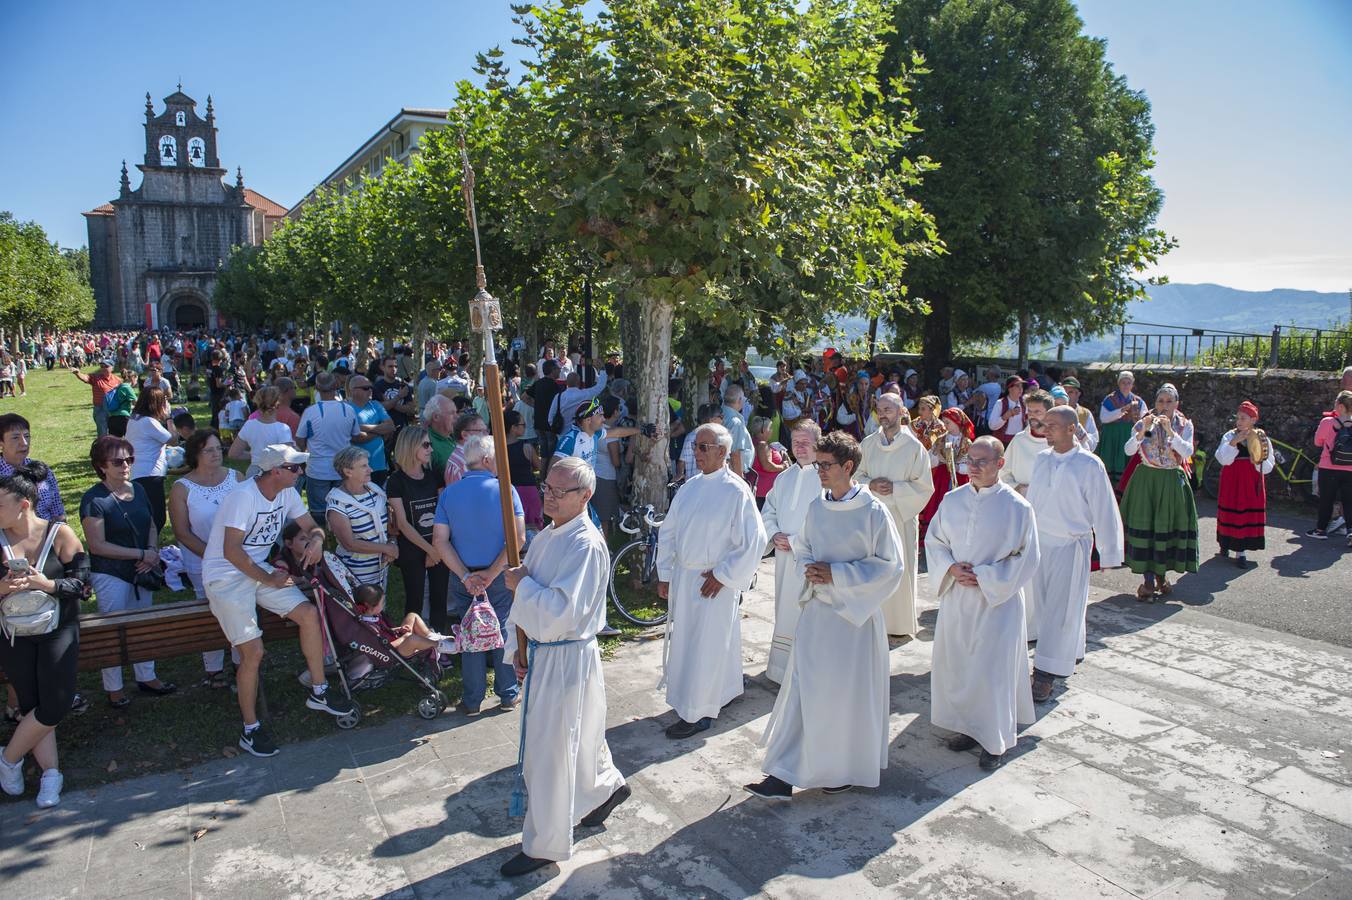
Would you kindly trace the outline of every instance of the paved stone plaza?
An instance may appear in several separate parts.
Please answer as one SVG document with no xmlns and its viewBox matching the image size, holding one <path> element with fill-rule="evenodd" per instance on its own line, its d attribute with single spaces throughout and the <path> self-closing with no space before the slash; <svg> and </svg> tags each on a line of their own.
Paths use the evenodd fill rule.
<svg viewBox="0 0 1352 900">
<path fill-rule="evenodd" d="M 30 799 L 0 804 L 0 873 L 6 897 L 519 897 L 899 897 L 1261 897 L 1346 898 L 1352 896 L 1352 650 L 1193 610 L 1183 605 L 1144 606 L 1100 585 L 1121 583 L 1121 572 L 1095 576 L 1088 659 L 1071 683 L 1024 733 L 1013 760 L 992 775 L 978 770 L 976 753 L 952 754 L 928 723 L 931 608 L 922 614 L 922 639 L 895 646 L 892 655 L 892 752 L 880 789 L 833 796 L 804 791 L 789 804 L 772 805 L 744 794 L 739 785 L 760 778 L 758 746 L 775 694 L 763 676 L 773 606 L 762 588 L 774 581 L 768 563 L 743 609 L 747 692 L 700 738 L 672 743 L 660 731 L 672 718 L 656 691 L 661 641 L 628 642 L 607 666 L 611 747 L 635 794 L 602 829 L 578 830 L 574 860 L 507 884 L 496 874 L 520 838 L 506 810 L 516 756 L 519 713 L 449 714 L 432 723 L 414 717 L 284 749 L 274 760 L 235 758 L 185 773 L 144 777 L 90 792 L 71 785 L 60 808 L 37 814 Z M 1349 602 L 1347 558 L 1332 543 L 1309 549 L 1328 565 L 1308 567 L 1304 592 Z M 1296 551 L 1291 531 L 1271 530 L 1269 555 Z"/>
</svg>

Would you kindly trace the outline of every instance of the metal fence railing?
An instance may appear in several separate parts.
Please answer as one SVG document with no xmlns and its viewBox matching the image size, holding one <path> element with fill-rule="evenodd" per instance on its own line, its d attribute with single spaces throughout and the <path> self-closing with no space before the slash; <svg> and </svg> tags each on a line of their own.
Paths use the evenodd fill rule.
<svg viewBox="0 0 1352 900">
<path fill-rule="evenodd" d="M 1123 325 L 1120 332 L 1119 363 L 1139 365 L 1158 364 L 1199 364 L 1236 367 L 1335 370 L 1352 363 L 1352 331 L 1291 326 L 1274 326 L 1270 334 L 1250 333 L 1132 321 Z"/>
</svg>

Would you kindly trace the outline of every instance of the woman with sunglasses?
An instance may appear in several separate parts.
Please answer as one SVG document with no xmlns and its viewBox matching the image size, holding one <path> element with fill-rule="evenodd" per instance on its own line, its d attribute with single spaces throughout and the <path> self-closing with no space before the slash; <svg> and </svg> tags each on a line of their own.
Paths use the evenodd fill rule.
<svg viewBox="0 0 1352 900">
<path fill-rule="evenodd" d="M 428 603 L 425 618 L 435 632 L 447 632 L 447 605 L 450 572 L 432 545 L 434 518 L 441 486 L 430 468 L 433 449 L 428 430 L 420 425 L 405 425 L 394 444 L 395 469 L 389 477 L 386 486 L 390 517 L 397 539 L 397 563 L 403 580 L 405 596 L 405 612 L 422 613 L 424 606 L 424 587 L 427 586 Z"/>
<path fill-rule="evenodd" d="M 132 444 L 124 438 L 107 435 L 94 440 L 90 452 L 91 465 L 101 480 L 82 495 L 80 514 L 90 556 L 91 580 L 100 613 L 148 608 L 154 596 L 150 589 L 137 584 L 138 577 L 159 569 L 158 535 L 150 502 L 143 487 L 129 479 L 135 457 Z M 142 692 L 158 695 L 171 694 L 178 688 L 157 678 L 153 661 L 134 663 L 133 668 L 138 687 Z M 118 666 L 102 669 L 102 681 L 111 705 L 116 708 L 128 706 L 131 700 L 124 694 L 122 668 Z"/>
</svg>

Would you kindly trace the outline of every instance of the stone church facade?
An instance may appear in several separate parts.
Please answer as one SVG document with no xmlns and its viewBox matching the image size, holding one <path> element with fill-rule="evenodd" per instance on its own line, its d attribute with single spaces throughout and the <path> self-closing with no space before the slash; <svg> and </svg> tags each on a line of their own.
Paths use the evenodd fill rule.
<svg viewBox="0 0 1352 900">
<path fill-rule="evenodd" d="M 226 183 L 227 170 L 219 164 L 214 110 L 209 96 L 204 119 L 196 113 L 196 101 L 179 90 L 164 99 L 164 110 L 157 115 L 148 93 L 145 100 L 145 161 L 135 167 L 143 174 L 140 185 L 133 190 L 124 160 L 118 198 L 84 214 L 87 220 L 91 278 L 96 301 L 95 328 L 146 328 L 148 323 L 181 329 L 216 328 L 222 324 L 211 300 L 216 276 L 234 245 L 260 244 L 283 218 L 287 209 L 244 186 L 242 172 L 237 168 L 233 185 Z"/>
</svg>

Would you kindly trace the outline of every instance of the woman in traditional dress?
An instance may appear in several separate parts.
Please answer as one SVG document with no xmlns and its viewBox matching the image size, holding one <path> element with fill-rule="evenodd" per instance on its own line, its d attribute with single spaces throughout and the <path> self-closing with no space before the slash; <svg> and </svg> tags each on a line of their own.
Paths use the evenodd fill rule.
<svg viewBox="0 0 1352 900">
<path fill-rule="evenodd" d="M 1117 390 L 1103 400 L 1099 413 L 1099 419 L 1102 426 L 1096 452 L 1104 462 L 1111 481 L 1117 486 L 1125 471 L 1131 453 L 1125 450 L 1125 446 L 1132 433 L 1134 425 L 1149 411 L 1144 399 L 1133 393 L 1134 375 L 1131 371 L 1123 371 L 1118 374 Z"/>
<path fill-rule="evenodd" d="M 969 482 L 968 452 L 975 437 L 975 425 L 961 408 L 952 407 L 945 410 L 939 415 L 947 430 L 947 434 L 939 449 L 949 475 L 949 491 Z"/>
<path fill-rule="evenodd" d="M 858 440 L 862 440 L 865 435 L 876 429 L 876 422 L 871 430 L 869 424 L 873 409 L 873 391 L 870 377 L 868 371 L 860 370 L 854 380 L 854 387 L 844 398 L 843 403 L 836 409 L 836 422 Z"/>
<path fill-rule="evenodd" d="M 1259 417 L 1259 409 L 1250 401 L 1246 400 L 1239 405 L 1236 415 L 1236 427 L 1225 434 L 1214 455 L 1222 467 L 1218 494 L 1217 535 L 1220 556 L 1228 556 L 1233 550 L 1235 563 L 1240 568 L 1248 568 L 1247 551 L 1263 549 L 1266 514 L 1265 476 L 1274 468 L 1275 458 L 1271 444 L 1265 433 L 1255 427 Z"/>
<path fill-rule="evenodd" d="M 944 494 L 950 488 L 950 478 L 943 449 L 948 430 L 944 422 L 939 416 L 942 406 L 938 396 L 927 395 L 919 398 L 916 404 L 916 416 L 911 423 L 911 427 L 917 438 L 928 452 L 934 490 L 929 500 L 919 515 L 919 535 L 922 545 L 929 521 L 933 516 Z"/>
<path fill-rule="evenodd" d="M 1027 411 L 1023 399 L 1025 383 L 1020 375 L 1016 374 L 1006 378 L 1004 391 L 1000 397 L 991 407 L 988 413 L 988 423 L 991 434 L 999 439 L 1003 445 L 1008 446 L 1016 434 L 1023 430 L 1027 422 Z"/>
<path fill-rule="evenodd" d="M 913 413 L 921 395 L 919 384 L 919 373 L 913 369 L 907 369 L 901 387 L 901 394 L 905 408 Z"/>
<path fill-rule="evenodd" d="M 1178 411 L 1179 395 L 1173 384 L 1165 384 L 1157 392 L 1155 414 L 1147 414 L 1136 422 L 1124 449 L 1140 461 L 1125 486 L 1121 503 L 1121 513 L 1126 532 L 1126 562 L 1131 571 L 1144 578 L 1137 590 L 1137 599 L 1148 602 L 1169 594 L 1173 588 L 1166 578 L 1168 571 L 1196 572 L 1198 568 L 1198 520 L 1188 469 L 1193 451 L 1193 423 Z"/>
</svg>

